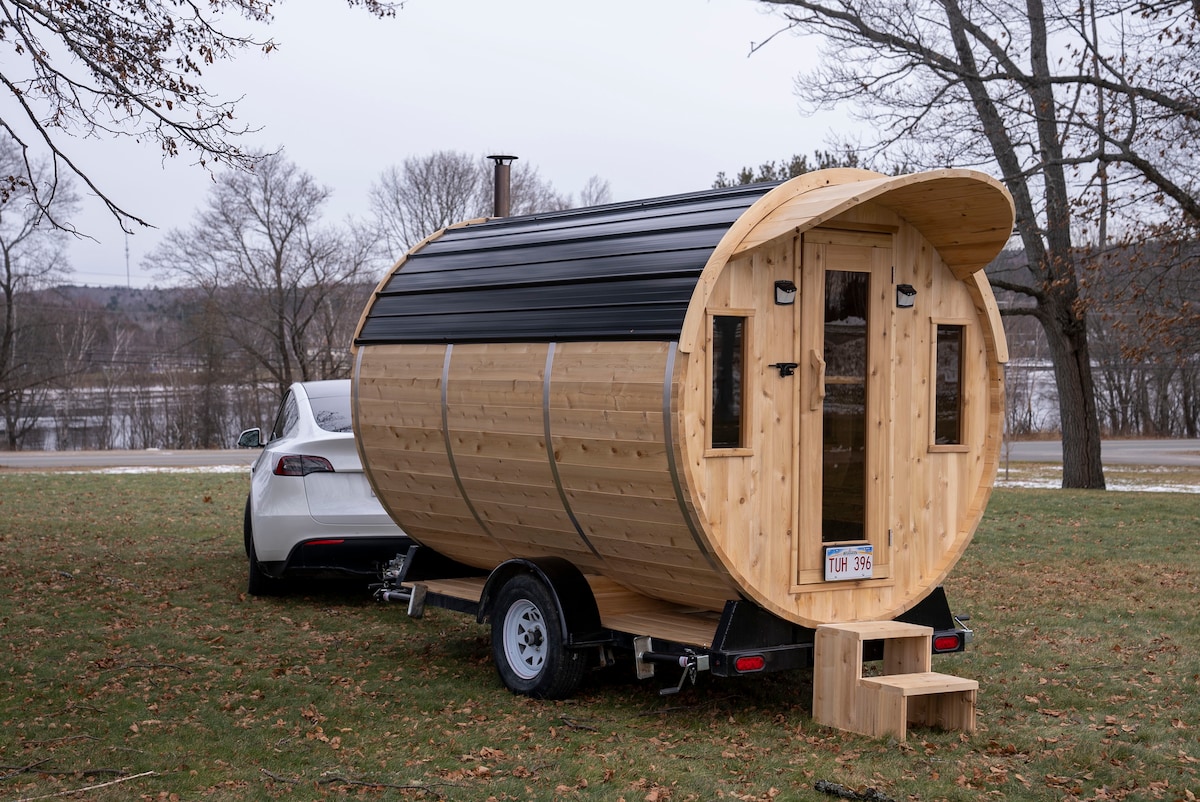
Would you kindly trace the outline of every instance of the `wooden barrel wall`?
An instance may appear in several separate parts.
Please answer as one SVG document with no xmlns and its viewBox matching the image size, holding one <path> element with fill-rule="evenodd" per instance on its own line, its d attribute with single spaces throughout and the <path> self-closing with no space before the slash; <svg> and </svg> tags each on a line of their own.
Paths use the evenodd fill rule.
<svg viewBox="0 0 1200 802">
<path fill-rule="evenodd" d="M 360 353 L 356 394 L 360 449 L 380 499 L 413 537 L 461 563 L 488 568 L 515 556 L 557 555 L 570 559 L 586 573 L 600 573 L 635 589 L 653 588 L 649 595 L 716 610 L 737 593 L 727 576 L 702 550 L 679 503 L 664 426 L 664 382 L 671 353 L 670 343 L 635 343 L 489 344 L 429 346 L 375 346 Z"/>
</svg>

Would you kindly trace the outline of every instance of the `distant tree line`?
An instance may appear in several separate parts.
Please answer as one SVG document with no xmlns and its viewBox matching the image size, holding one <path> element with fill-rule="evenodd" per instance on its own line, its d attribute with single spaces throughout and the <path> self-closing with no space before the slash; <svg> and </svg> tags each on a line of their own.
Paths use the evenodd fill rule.
<svg viewBox="0 0 1200 802">
<path fill-rule="evenodd" d="M 256 307 L 261 297 L 254 291 L 220 293 L 216 299 L 196 288 L 149 289 L 95 288 L 61 285 L 28 292 L 19 299 L 22 318 L 18 338 L 23 348 L 36 349 L 38 367 L 24 374 L 28 387 L 6 393 L 4 449 L 218 448 L 231 446 L 241 428 L 270 424 L 279 400 L 278 371 L 266 369 L 226 326 L 226 317 L 215 310 L 218 302 Z M 370 282 L 336 287 L 326 299 L 327 309 L 345 312 L 322 319 L 319 336 L 310 336 L 311 348 L 304 348 L 308 379 L 349 376 L 349 341 L 362 308 L 374 287 Z"/>
</svg>

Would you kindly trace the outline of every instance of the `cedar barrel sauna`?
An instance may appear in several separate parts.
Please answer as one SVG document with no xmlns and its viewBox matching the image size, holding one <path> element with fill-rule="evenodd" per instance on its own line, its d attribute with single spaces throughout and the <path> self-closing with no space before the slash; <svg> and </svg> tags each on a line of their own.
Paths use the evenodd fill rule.
<svg viewBox="0 0 1200 802">
<path fill-rule="evenodd" d="M 522 217 L 471 221 L 436 232 L 412 249 L 379 285 L 361 318 L 354 342 L 355 427 L 363 464 L 382 503 L 417 543 L 485 573 L 513 558 L 560 558 L 602 584 L 684 610 L 721 611 L 729 600 L 748 600 L 788 623 L 804 627 L 895 618 L 937 587 L 966 549 L 990 496 L 1001 445 L 1005 341 L 997 306 L 983 269 L 1009 239 L 1014 217 L 1011 199 L 1000 183 L 981 173 L 955 168 L 894 177 L 851 168 L 812 172 L 779 184 L 752 185 Z"/>
</svg>

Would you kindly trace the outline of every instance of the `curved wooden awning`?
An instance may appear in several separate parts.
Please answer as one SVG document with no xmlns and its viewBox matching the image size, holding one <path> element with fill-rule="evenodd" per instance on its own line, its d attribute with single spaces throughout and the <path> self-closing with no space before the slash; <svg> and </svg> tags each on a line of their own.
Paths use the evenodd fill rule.
<svg viewBox="0 0 1200 802">
<path fill-rule="evenodd" d="M 859 205 L 870 202 L 891 210 L 923 234 L 958 280 L 975 282 L 984 294 L 987 317 L 999 330 L 998 312 L 987 281 L 976 275 L 1001 251 L 1011 235 L 1016 213 L 1010 195 L 1001 183 L 984 173 L 963 169 L 945 169 L 892 177 L 866 170 L 841 168 L 804 174 L 779 185 L 763 196 L 737 220 L 714 250 L 701 275 L 682 328 L 679 349 L 690 353 L 700 335 L 705 306 L 710 290 L 729 261 L 786 236 L 795 236 L 833 219 Z"/>
<path fill-rule="evenodd" d="M 999 182 L 985 174 L 967 170 L 947 169 L 896 177 L 880 175 L 876 178 L 819 186 L 795 195 L 768 213 L 733 250 L 730 256 L 737 256 L 784 235 L 798 233 L 821 224 L 862 203 L 872 202 L 892 210 L 919 230 L 937 251 L 958 279 L 965 280 L 969 275 L 982 269 L 994 258 L 1011 236 L 1014 219 L 1014 209 L 1010 196 Z"/>
</svg>

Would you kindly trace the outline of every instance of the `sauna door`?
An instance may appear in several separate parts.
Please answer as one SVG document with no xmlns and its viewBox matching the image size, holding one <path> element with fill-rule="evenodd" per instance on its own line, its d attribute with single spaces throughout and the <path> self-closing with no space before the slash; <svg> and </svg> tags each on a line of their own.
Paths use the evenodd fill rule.
<svg viewBox="0 0 1200 802">
<path fill-rule="evenodd" d="M 891 311 L 887 299 L 895 295 L 891 277 L 891 234 L 818 229 L 803 235 L 800 274 L 803 309 L 800 317 L 797 415 L 799 439 L 798 525 L 796 531 L 797 585 L 809 585 L 817 582 L 878 580 L 890 577 L 890 539 L 886 525 L 889 488 L 891 345 L 887 332 Z"/>
</svg>

